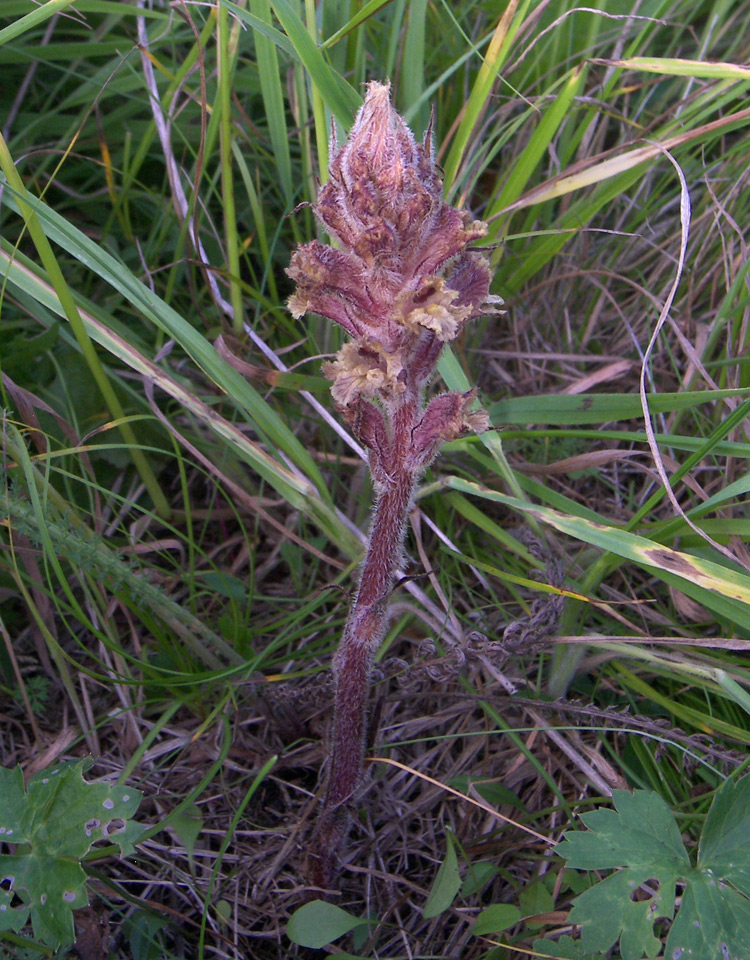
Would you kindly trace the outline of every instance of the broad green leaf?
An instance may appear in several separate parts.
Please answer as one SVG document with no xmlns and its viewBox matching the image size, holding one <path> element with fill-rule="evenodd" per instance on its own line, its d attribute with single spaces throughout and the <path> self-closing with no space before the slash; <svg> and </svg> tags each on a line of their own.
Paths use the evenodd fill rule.
<svg viewBox="0 0 750 960">
<path fill-rule="evenodd" d="M 521 892 L 519 899 L 520 906 L 523 916 L 528 918 L 554 910 L 554 898 L 542 880 L 526 885 Z M 533 923 L 527 918 L 526 925 L 531 929 L 537 929 L 542 925 L 538 922 Z"/>
<path fill-rule="evenodd" d="M 203 829 L 204 821 L 200 807 L 195 804 L 191 804 L 176 812 L 171 821 L 171 827 L 177 835 L 185 848 L 191 868 L 193 867 L 193 857 L 196 841 Z"/>
<path fill-rule="evenodd" d="M 667 939 L 664 956 L 670 960 L 743 960 L 750 956 L 750 901 L 720 881 L 707 870 L 696 870 L 689 873 L 681 905 Z M 750 832 L 750 823 L 746 820 L 744 826 L 744 833 Z"/>
<path fill-rule="evenodd" d="M 712 871 L 715 876 L 730 879 L 733 886 L 746 896 L 750 898 L 750 775 L 739 781 L 727 780 L 716 793 L 703 829 L 699 848 L 698 865 Z"/>
<path fill-rule="evenodd" d="M 140 803 L 142 794 L 133 788 L 111 783 L 85 781 L 82 776 L 87 760 L 74 763 L 61 763 L 34 776 L 24 790 L 22 770 L 0 768 L 0 839 L 8 843 L 24 845 L 14 855 L 0 855 L 0 874 L 5 880 L 5 891 L 0 898 L 0 929 L 20 930 L 30 913 L 35 937 L 54 947 L 73 942 L 75 936 L 72 911 L 88 904 L 85 886 L 86 876 L 80 862 L 96 841 L 104 840 L 117 844 L 124 856 L 132 853 L 134 844 L 143 831 L 132 819 Z M 23 910 L 9 907 L 12 893 L 23 901 Z"/>
<path fill-rule="evenodd" d="M 670 928 L 663 954 L 665 960 L 741 960 L 750 956 L 750 899 L 746 895 L 750 878 L 750 777 L 737 782 L 727 781 L 715 794 L 700 840 L 697 868 L 691 865 L 677 825 L 663 800 L 649 791 L 615 791 L 613 798 L 617 810 L 598 810 L 581 817 L 589 832 L 568 832 L 557 850 L 573 868 L 596 870 L 615 868 L 615 872 L 577 897 L 568 918 L 580 926 L 582 951 L 608 952 L 619 939 L 622 960 L 639 960 L 656 957 L 663 947 L 653 930 L 657 918 L 674 916 L 676 884 L 685 884 L 679 909 Z M 647 889 L 639 891 L 640 900 L 632 897 L 647 880 Z"/>
<path fill-rule="evenodd" d="M 500 932 L 518 923 L 521 917 L 521 911 L 517 906 L 510 904 L 493 904 L 479 914 L 472 929 L 472 934 L 476 936 Z"/>
<path fill-rule="evenodd" d="M 439 868 L 429 895 L 423 909 L 423 916 L 428 919 L 438 916 L 451 906 L 461 886 L 461 880 L 452 835 L 446 831 L 446 853 L 445 858 Z"/>
<path fill-rule="evenodd" d="M 207 571 L 197 575 L 199 580 L 208 590 L 236 601 L 243 602 L 248 599 L 248 591 L 247 584 L 239 578 L 220 571 Z"/>
<path fill-rule="evenodd" d="M 617 871 L 576 898 L 569 920 L 582 925 L 582 945 L 585 951 L 607 952 L 619 939 L 623 960 L 642 960 L 643 956 L 656 957 L 662 945 L 652 931 L 657 917 L 673 917 L 677 880 L 691 870 L 690 862 L 678 828 L 667 805 L 658 794 L 641 790 L 631 793 L 619 790 L 612 793 L 616 810 L 600 809 L 581 817 L 589 831 L 567 833 L 556 851 L 568 860 L 568 867 L 595 870 L 619 868 Z M 655 893 L 637 900 L 631 899 L 640 886 L 650 880 L 657 880 Z"/>
<path fill-rule="evenodd" d="M 310 948 L 321 948 L 343 936 L 365 921 L 352 915 L 339 907 L 316 899 L 304 905 L 293 913 L 287 925 L 287 935 L 293 943 Z"/>
<path fill-rule="evenodd" d="M 568 860 L 568 866 L 577 869 L 604 869 L 629 866 L 636 868 L 647 867 L 658 861 L 674 861 L 689 869 L 689 860 L 679 830 L 667 805 L 658 794 L 641 790 L 631 793 L 617 789 L 612 795 L 616 810 L 600 809 L 581 816 L 588 832 L 568 832 L 556 849 L 559 854 Z"/>
<path fill-rule="evenodd" d="M 601 954 L 594 955 L 586 953 L 580 940 L 575 940 L 568 936 L 562 936 L 558 941 L 536 940 L 533 944 L 533 960 L 551 958 L 563 960 L 601 960 Z"/>
<path fill-rule="evenodd" d="M 641 960 L 644 956 L 652 960 L 660 953 L 661 941 L 654 935 L 653 926 L 657 917 L 672 917 L 674 906 L 674 891 L 678 876 L 673 864 L 662 863 L 648 868 L 626 868 L 618 871 L 579 896 L 569 914 L 570 923 L 581 924 L 581 940 L 584 950 L 605 953 L 619 940 L 622 960 Z M 649 880 L 658 881 L 659 890 L 652 896 L 637 900 L 630 899 L 637 889 Z"/>
<path fill-rule="evenodd" d="M 494 780 L 475 780 L 465 775 L 460 775 L 449 780 L 449 785 L 468 795 L 472 789 L 485 801 L 492 806 L 499 807 L 505 803 L 526 812 L 524 804 L 514 792 L 502 783 Z"/>
<path fill-rule="evenodd" d="M 168 922 L 165 918 L 143 910 L 136 910 L 128 923 L 130 929 L 128 943 L 132 960 L 163 960 L 167 955 L 164 950 L 162 939 L 160 933 Z"/>
</svg>

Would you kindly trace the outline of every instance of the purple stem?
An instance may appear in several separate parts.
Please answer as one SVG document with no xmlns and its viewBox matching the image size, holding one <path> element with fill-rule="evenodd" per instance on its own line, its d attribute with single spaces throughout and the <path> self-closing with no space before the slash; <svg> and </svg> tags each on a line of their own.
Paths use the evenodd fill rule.
<svg viewBox="0 0 750 960">
<path fill-rule="evenodd" d="M 386 633 L 388 621 L 388 597 L 400 559 L 405 526 L 418 474 L 405 467 L 413 429 L 419 419 L 421 405 L 413 396 L 397 408 L 391 419 L 391 440 L 387 454 L 383 456 L 380 467 L 390 478 L 378 495 L 357 594 L 333 660 L 333 671 L 336 682 L 330 770 L 324 803 L 309 852 L 309 880 L 316 887 L 331 888 L 339 850 L 348 832 L 350 819 L 348 805 L 362 778 L 367 734 L 368 706 L 373 659 Z"/>
</svg>

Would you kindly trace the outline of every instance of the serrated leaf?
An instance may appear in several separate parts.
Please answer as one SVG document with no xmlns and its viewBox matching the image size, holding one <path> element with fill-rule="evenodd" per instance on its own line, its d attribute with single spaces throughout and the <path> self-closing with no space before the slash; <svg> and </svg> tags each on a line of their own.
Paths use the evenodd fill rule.
<svg viewBox="0 0 750 960">
<path fill-rule="evenodd" d="M 72 910 L 89 905 L 85 889 L 86 875 L 79 864 L 55 858 L 31 854 L 0 857 L 0 867 L 4 876 L 13 879 L 13 891 L 30 904 L 31 919 L 35 939 L 54 946 L 71 943 L 75 937 Z"/>
<path fill-rule="evenodd" d="M 677 825 L 667 805 L 659 795 L 651 791 L 637 790 L 632 793 L 624 790 L 615 790 L 612 795 L 616 810 L 602 809 L 585 814 L 581 818 L 589 832 L 568 832 L 556 851 L 568 860 L 568 866 L 579 869 L 601 869 L 650 865 L 663 861 L 683 864 L 685 869 L 689 868 L 690 862 Z"/>
<path fill-rule="evenodd" d="M 26 923 L 30 914 L 30 906 L 26 906 L 12 907 L 11 904 L 15 894 L 12 889 L 5 889 L 0 886 L 0 932 L 9 931 L 19 931 Z M 9 875 L 4 873 L 0 878 L 6 885 L 9 883 Z"/>
<path fill-rule="evenodd" d="M 352 915 L 339 907 L 316 899 L 304 905 L 292 914 L 287 925 L 287 935 L 292 942 L 305 947 L 321 948 L 343 936 L 365 921 Z"/>
<path fill-rule="evenodd" d="M 699 847 L 698 866 L 709 869 L 718 877 L 731 880 L 732 885 L 750 898 L 750 777 L 746 776 L 741 781 L 727 780 L 716 793 L 704 826 Z"/>
<path fill-rule="evenodd" d="M 536 940 L 533 944 L 533 956 L 544 958 L 550 957 L 563 960 L 601 960 L 600 956 L 595 957 L 590 954 L 586 954 L 580 940 L 575 940 L 568 936 L 562 936 L 558 941 Z"/>
<path fill-rule="evenodd" d="M 83 760 L 75 763 L 61 763 L 34 776 L 24 790 L 22 768 L 11 770 L 0 768 L 0 840 L 23 845 L 15 854 L 0 856 L 0 877 L 4 878 L 7 894 L 0 898 L 0 929 L 20 929 L 30 914 L 35 938 L 56 947 L 74 940 L 73 910 L 88 905 L 85 887 L 86 875 L 79 862 L 97 841 L 106 840 L 118 844 L 123 854 L 130 853 L 143 828 L 131 820 L 141 801 L 141 793 L 133 788 L 102 782 L 87 783 L 82 776 L 87 762 Z M 10 897 L 15 894 L 23 901 L 23 909 L 11 909 Z"/>
<path fill-rule="evenodd" d="M 750 957 L 750 901 L 728 886 L 718 881 L 706 871 L 695 870 L 688 877 L 680 908 L 668 936 L 664 955 L 667 960 L 744 960 Z"/>
<path fill-rule="evenodd" d="M 581 941 L 584 951 L 605 953 L 619 940 L 623 960 L 639 960 L 656 957 L 661 948 L 661 942 L 653 935 L 653 924 L 658 916 L 672 916 L 674 905 L 674 890 L 678 873 L 663 869 L 658 875 L 656 870 L 627 868 L 616 872 L 577 897 L 569 916 L 570 923 L 581 924 Z M 636 901 L 630 899 L 640 885 L 655 877 L 659 883 L 659 891 L 652 897 Z M 666 901 L 662 907 L 662 894 Z"/>
<path fill-rule="evenodd" d="M 472 929 L 472 934 L 476 936 L 500 932 L 512 926 L 520 920 L 521 912 L 514 904 L 493 904 L 479 914 Z"/>
<path fill-rule="evenodd" d="M 649 791 L 615 792 L 617 811 L 599 810 L 582 817 L 590 833 L 568 833 L 558 849 L 571 866 L 587 869 L 620 868 L 575 899 L 569 921 L 581 925 L 582 950 L 606 953 L 619 938 L 622 960 L 640 960 L 654 957 L 663 949 L 652 928 L 658 917 L 673 917 L 677 882 L 685 883 L 680 907 L 669 931 L 663 955 L 666 960 L 745 960 L 750 959 L 750 900 L 746 895 L 750 881 L 750 777 L 737 782 L 728 780 L 716 793 L 701 836 L 697 868 L 690 865 L 678 828 L 663 800 Z M 633 895 L 648 880 L 650 895 L 633 899 Z"/>
<path fill-rule="evenodd" d="M 423 915 L 425 919 L 431 919 L 441 914 L 451 906 L 461 886 L 461 880 L 452 835 L 446 831 L 446 853 L 445 858 L 437 872 L 432 888 L 423 909 Z"/>
</svg>

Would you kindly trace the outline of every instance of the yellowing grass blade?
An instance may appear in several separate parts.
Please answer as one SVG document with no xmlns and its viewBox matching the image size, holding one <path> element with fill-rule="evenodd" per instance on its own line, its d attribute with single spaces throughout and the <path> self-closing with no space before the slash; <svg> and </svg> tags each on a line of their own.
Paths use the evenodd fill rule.
<svg viewBox="0 0 750 960">
<path fill-rule="evenodd" d="M 358 541 L 345 529 L 332 509 L 321 500 L 314 485 L 300 474 L 289 470 L 277 461 L 260 446 L 252 441 L 236 426 L 210 407 L 89 312 L 79 307 L 78 311 L 90 338 L 141 375 L 147 378 L 171 396 L 215 433 L 233 447 L 238 456 L 264 478 L 291 504 L 311 517 L 332 540 L 353 557 L 359 555 L 360 547 Z M 63 316 L 62 308 L 52 287 L 28 266 L 9 256 L 5 250 L 0 250 L 0 273 L 11 284 L 27 292 L 58 316 Z"/>
<path fill-rule="evenodd" d="M 589 62 L 619 68 L 668 75 L 705 79 L 736 80 L 750 80 L 750 66 L 723 62 L 698 61 L 686 59 L 671 58 L 633 57 L 619 60 L 596 59 Z"/>
<path fill-rule="evenodd" d="M 690 584 L 750 606 L 750 576 L 717 563 L 690 555 L 620 529 L 599 524 L 585 518 L 566 515 L 546 507 L 536 506 L 488 489 L 476 483 L 451 476 L 445 483 L 451 489 L 501 503 L 530 515 L 565 534 L 623 558 L 676 576 Z"/>
<path fill-rule="evenodd" d="M 509 0 L 507 5 L 497 24 L 482 65 L 475 81 L 454 140 L 444 166 L 445 172 L 445 183 L 448 190 L 452 187 L 470 139 L 485 109 L 494 84 L 498 79 L 500 68 L 505 61 L 513 39 L 524 18 L 525 13 L 529 5 L 528 0 L 521 5 L 521 13 L 517 16 L 519 0 Z"/>
<path fill-rule="evenodd" d="M 572 103 L 581 90 L 584 82 L 585 72 L 581 67 L 570 72 L 554 101 L 542 112 L 540 120 L 524 149 L 516 160 L 511 173 L 488 213 L 487 219 L 493 218 L 497 212 L 508 207 L 516 201 L 540 162 L 564 120 L 569 114 Z M 490 230 L 490 237 L 494 239 L 498 231 Z"/>
<path fill-rule="evenodd" d="M 722 129 L 746 124 L 750 119 L 750 107 L 741 111 L 654 144 L 648 144 L 605 159 L 593 158 L 577 165 L 572 173 L 563 174 L 533 189 L 514 203 L 497 212 L 498 216 L 553 199 L 598 183 L 628 171 L 678 146 L 699 140 L 704 136 Z"/>
</svg>

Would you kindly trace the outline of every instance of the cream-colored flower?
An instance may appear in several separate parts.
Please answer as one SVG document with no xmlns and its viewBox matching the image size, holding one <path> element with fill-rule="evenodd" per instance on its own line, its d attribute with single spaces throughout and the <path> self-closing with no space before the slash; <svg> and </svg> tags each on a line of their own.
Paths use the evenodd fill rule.
<svg viewBox="0 0 750 960">
<path fill-rule="evenodd" d="M 373 338 L 363 338 L 343 344 L 334 361 L 324 363 L 321 368 L 324 375 L 333 382 L 331 391 L 334 398 L 341 406 L 349 406 L 357 397 L 389 399 L 403 392 L 407 388 L 400 377 L 403 367 L 401 354 L 386 352 L 381 343 Z"/>
<path fill-rule="evenodd" d="M 399 298 L 397 302 L 397 311 L 401 311 L 401 316 L 397 318 L 409 329 L 415 333 L 421 332 L 420 328 L 432 331 L 441 342 L 448 342 L 456 337 L 462 324 L 467 320 L 472 310 L 468 305 L 459 306 L 455 302 L 460 296 L 459 292 L 447 287 L 444 279 L 437 277 L 427 277 L 423 282 L 417 292 Z"/>
</svg>

